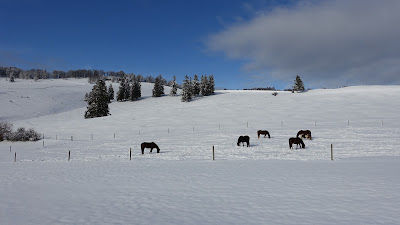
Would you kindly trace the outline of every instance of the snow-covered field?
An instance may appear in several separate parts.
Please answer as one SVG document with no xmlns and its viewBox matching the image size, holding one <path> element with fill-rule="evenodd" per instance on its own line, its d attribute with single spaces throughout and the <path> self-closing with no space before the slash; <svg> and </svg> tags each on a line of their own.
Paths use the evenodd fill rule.
<svg viewBox="0 0 400 225">
<path fill-rule="evenodd" d="M 84 79 L 33 81 L 18 80 L 12 84 L 0 78 L 0 121 L 10 121 L 17 127 L 33 128 L 46 136 L 44 141 L 25 143 L 0 142 L 0 224 L 233 224 L 400 224 L 400 151 L 399 147 L 400 135 L 400 86 L 367 86 L 314 90 L 303 93 L 278 92 L 277 97 L 266 91 L 217 91 L 216 95 L 196 99 L 189 103 L 182 103 L 179 97 L 150 98 L 153 84 L 142 83 L 142 99 L 135 102 L 114 102 L 109 105 L 111 116 L 92 119 L 83 119 L 85 109 L 84 94 L 93 87 Z M 289 150 L 288 139 L 302 129 L 312 130 L 313 140 L 304 140 L 306 148 Z M 154 141 L 162 149 L 160 154 L 147 150 L 142 156 L 139 145 L 145 141 Z M 236 142 L 239 135 L 249 135 L 251 147 L 237 147 Z M 257 138 L 257 130 L 268 130 L 272 138 Z M 213 145 L 215 149 L 215 161 L 211 161 Z M 335 160 L 331 161 L 331 143 Z M 114 90 L 118 91 L 118 84 L 113 83 Z M 128 155 L 132 148 L 132 161 Z M 71 151 L 71 161 L 67 161 Z M 18 159 L 14 163 L 15 152 Z"/>
</svg>

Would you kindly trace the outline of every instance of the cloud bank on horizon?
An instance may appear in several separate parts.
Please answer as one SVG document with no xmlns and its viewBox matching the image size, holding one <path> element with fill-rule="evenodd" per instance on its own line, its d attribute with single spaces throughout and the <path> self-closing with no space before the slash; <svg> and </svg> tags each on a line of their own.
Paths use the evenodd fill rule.
<svg viewBox="0 0 400 225">
<path fill-rule="evenodd" d="M 246 73 L 259 74 L 264 77 L 291 83 L 298 73 L 310 87 L 336 87 L 344 85 L 375 84 L 400 84 L 400 31 L 398 27 L 400 23 L 400 1 L 396 0 L 377 1 L 373 0 L 329 0 L 325 1 L 301 1 L 289 6 L 281 6 L 255 13 L 252 19 L 232 24 L 221 31 L 210 35 L 205 42 L 208 51 L 222 53 L 230 59 L 244 61 L 242 68 Z"/>
</svg>

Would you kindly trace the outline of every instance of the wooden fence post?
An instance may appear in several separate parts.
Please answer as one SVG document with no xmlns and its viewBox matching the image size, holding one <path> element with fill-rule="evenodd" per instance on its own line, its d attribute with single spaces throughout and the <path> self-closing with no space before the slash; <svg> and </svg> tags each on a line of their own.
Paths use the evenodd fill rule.
<svg viewBox="0 0 400 225">
<path fill-rule="evenodd" d="M 71 155 L 69 150 L 68 157 L 68 161 L 70 161 L 70 155 Z"/>
<path fill-rule="evenodd" d="M 16 151 L 15 154 L 14 162 L 16 162 L 16 157 L 17 159 Z"/>
<path fill-rule="evenodd" d="M 114 134 L 114 139 L 115 137 L 115 132 Z"/>
<path fill-rule="evenodd" d="M 73 136 L 71 136 L 71 141 L 73 141 Z"/>
<path fill-rule="evenodd" d="M 333 162 L 333 144 L 331 144 L 331 159 Z"/>
<path fill-rule="evenodd" d="M 93 140 L 93 134 L 91 134 L 91 140 Z"/>
<path fill-rule="evenodd" d="M 57 138 L 57 133 L 56 136 L 56 141 L 58 137 Z"/>
<path fill-rule="evenodd" d="M 214 147 L 213 145 L 212 154 L 212 159 L 215 160 L 215 154 Z"/>
<path fill-rule="evenodd" d="M 131 159 L 131 154 L 132 156 L 131 147 L 130 149 L 130 161 Z"/>
<path fill-rule="evenodd" d="M 11 151 L 11 145 L 10 147 L 10 153 Z"/>
<path fill-rule="evenodd" d="M 349 119 L 348 121 L 348 127 L 349 125 Z"/>
</svg>

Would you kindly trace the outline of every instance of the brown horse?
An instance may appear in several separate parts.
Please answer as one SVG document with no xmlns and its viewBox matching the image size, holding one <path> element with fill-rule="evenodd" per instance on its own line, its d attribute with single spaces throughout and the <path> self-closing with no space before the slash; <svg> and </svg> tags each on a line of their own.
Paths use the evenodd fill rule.
<svg viewBox="0 0 400 225">
<path fill-rule="evenodd" d="M 238 139 L 237 146 L 240 146 L 240 142 L 241 144 L 242 142 L 244 147 L 244 142 L 248 143 L 247 144 L 247 147 L 251 146 L 250 145 L 250 137 L 248 136 L 240 136 Z"/>
<path fill-rule="evenodd" d="M 297 134 L 296 138 L 297 137 L 301 136 L 299 137 L 303 138 L 310 138 L 308 139 L 312 140 L 311 131 L 309 130 L 300 130 Z"/>
<path fill-rule="evenodd" d="M 270 135 L 268 131 L 266 130 L 258 130 L 257 132 L 258 138 L 259 138 L 261 134 L 264 135 L 265 138 L 267 134 L 269 139 L 270 137 Z"/>
<path fill-rule="evenodd" d="M 294 144 L 298 145 L 296 147 L 297 149 L 297 147 L 300 143 L 301 147 L 301 148 L 305 148 L 305 145 L 302 139 L 297 137 L 295 137 L 297 138 L 293 137 L 289 139 L 289 145 L 290 149 L 292 149 L 292 145 Z"/>
<path fill-rule="evenodd" d="M 157 149 L 157 153 L 161 152 L 160 151 L 160 148 L 153 142 L 144 142 L 141 144 L 141 148 L 142 154 L 144 154 L 144 150 L 145 148 L 149 148 L 151 149 L 150 152 L 152 152 L 153 148 L 156 148 Z"/>
</svg>

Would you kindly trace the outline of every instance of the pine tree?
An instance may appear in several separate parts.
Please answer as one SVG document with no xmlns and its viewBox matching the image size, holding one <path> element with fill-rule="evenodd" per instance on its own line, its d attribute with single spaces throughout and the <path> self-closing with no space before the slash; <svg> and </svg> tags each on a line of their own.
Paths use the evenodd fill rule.
<svg viewBox="0 0 400 225">
<path fill-rule="evenodd" d="M 200 85 L 199 80 L 197 75 L 195 73 L 193 80 L 192 87 L 193 85 L 193 96 L 198 96 L 200 93 Z"/>
<path fill-rule="evenodd" d="M 295 82 L 293 87 L 293 91 L 303 91 L 305 90 L 303 82 L 301 79 L 299 75 L 297 75 L 295 80 L 294 80 Z"/>
<path fill-rule="evenodd" d="M 94 85 L 92 90 L 90 94 L 89 94 L 87 111 L 86 111 L 84 116 L 86 120 L 88 118 L 100 117 L 109 115 L 109 109 L 108 105 L 109 101 L 109 97 L 107 91 L 106 85 L 104 80 L 98 80 L 96 84 Z"/>
<path fill-rule="evenodd" d="M 153 95 L 151 96 L 156 97 L 161 97 L 164 93 L 164 87 L 162 81 L 162 76 L 160 75 L 157 77 L 156 78 L 154 82 Z"/>
<path fill-rule="evenodd" d="M 171 96 L 176 96 L 177 94 L 177 88 L 178 86 L 176 81 L 176 77 L 174 74 L 173 79 L 171 87 L 172 86 L 170 93 Z"/>
<path fill-rule="evenodd" d="M 182 87 L 182 96 L 181 101 L 183 102 L 187 102 L 191 100 L 192 98 L 191 86 L 190 81 L 188 76 L 186 75 L 183 82 Z"/>
<path fill-rule="evenodd" d="M 111 100 L 114 100 L 114 91 L 112 85 L 113 84 L 110 84 L 108 90 L 109 102 L 111 102 Z"/>
<path fill-rule="evenodd" d="M 208 91 L 208 82 L 207 75 L 202 76 L 204 75 L 202 75 L 200 87 L 200 94 L 203 96 L 207 96 L 209 94 Z"/>
<path fill-rule="evenodd" d="M 120 82 L 119 90 L 117 94 L 117 101 L 124 101 L 126 99 L 125 96 L 126 88 L 125 79 L 122 79 Z"/>
<path fill-rule="evenodd" d="M 126 79 L 125 86 L 125 95 L 124 93 L 125 97 L 125 100 L 130 100 L 131 88 L 131 83 L 127 80 Z"/>
<path fill-rule="evenodd" d="M 139 79 L 139 77 L 134 75 L 132 79 L 132 84 L 130 98 L 131 101 L 137 100 L 140 96 L 141 98 L 141 85 Z"/>
<path fill-rule="evenodd" d="M 209 78 L 208 83 L 208 87 L 207 85 L 208 89 L 208 93 L 210 94 L 214 94 L 215 90 L 215 83 L 213 75 L 210 75 Z"/>
</svg>

